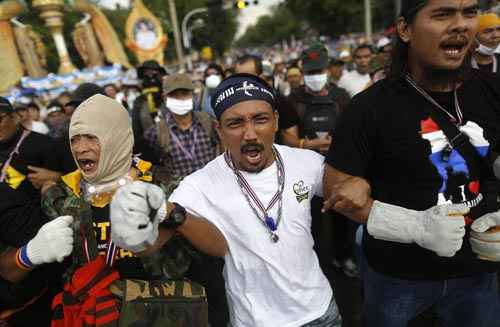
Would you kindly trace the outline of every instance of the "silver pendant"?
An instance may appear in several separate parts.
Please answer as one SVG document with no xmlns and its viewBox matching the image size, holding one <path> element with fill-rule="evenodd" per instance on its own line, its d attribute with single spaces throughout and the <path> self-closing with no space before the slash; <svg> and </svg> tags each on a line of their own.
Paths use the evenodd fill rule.
<svg viewBox="0 0 500 327">
<path fill-rule="evenodd" d="M 273 233 L 271 233 L 271 239 L 273 243 L 277 243 L 279 240 L 279 236 L 277 234 Z"/>
</svg>

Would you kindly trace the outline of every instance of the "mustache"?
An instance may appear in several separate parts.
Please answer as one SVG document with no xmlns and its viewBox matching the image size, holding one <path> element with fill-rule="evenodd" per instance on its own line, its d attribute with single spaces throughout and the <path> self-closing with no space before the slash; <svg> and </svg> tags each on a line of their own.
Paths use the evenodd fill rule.
<svg viewBox="0 0 500 327">
<path fill-rule="evenodd" d="M 455 45 L 464 46 L 468 45 L 470 40 L 469 39 L 466 35 L 461 34 L 458 34 L 454 35 L 441 42 L 441 46 L 451 46 Z"/>
<path fill-rule="evenodd" d="M 249 144 L 242 145 L 240 149 L 241 153 L 245 153 L 253 151 L 258 151 L 260 152 L 264 150 L 264 145 L 257 143 L 249 143 Z"/>
</svg>

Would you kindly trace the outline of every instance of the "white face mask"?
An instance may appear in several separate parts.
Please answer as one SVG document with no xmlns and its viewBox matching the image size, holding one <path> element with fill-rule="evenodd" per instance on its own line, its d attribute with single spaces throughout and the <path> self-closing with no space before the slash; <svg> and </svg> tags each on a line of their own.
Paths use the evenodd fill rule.
<svg viewBox="0 0 500 327">
<path fill-rule="evenodd" d="M 177 115 L 182 116 L 187 114 L 193 110 L 193 98 L 189 99 L 181 100 L 169 97 L 167 97 L 166 100 L 166 106 L 172 113 Z"/>
<path fill-rule="evenodd" d="M 312 75 L 305 75 L 304 78 L 305 85 L 309 88 L 314 92 L 318 92 L 322 90 L 325 86 L 328 80 L 328 77 L 326 73 L 322 74 Z"/>
<path fill-rule="evenodd" d="M 210 89 L 214 89 L 221 83 L 222 79 L 220 75 L 211 75 L 207 77 L 205 83 L 206 87 Z"/>
<path fill-rule="evenodd" d="M 496 50 L 495 48 L 491 48 L 484 45 L 480 43 L 479 44 L 478 48 L 476 48 L 476 51 L 486 56 L 492 56 L 494 55 Z"/>
</svg>

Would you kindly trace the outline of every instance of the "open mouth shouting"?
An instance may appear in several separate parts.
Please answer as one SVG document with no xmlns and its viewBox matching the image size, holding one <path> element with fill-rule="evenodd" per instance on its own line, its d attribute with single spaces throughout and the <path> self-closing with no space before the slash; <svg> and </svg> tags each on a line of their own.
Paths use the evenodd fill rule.
<svg viewBox="0 0 500 327">
<path fill-rule="evenodd" d="M 83 172 L 88 175 L 93 173 L 97 171 L 97 161 L 90 158 L 78 158 L 77 161 L 78 165 Z"/>
<path fill-rule="evenodd" d="M 241 149 L 241 153 L 242 153 L 245 160 L 250 164 L 254 166 L 258 165 L 262 162 L 263 158 L 263 154 L 262 153 L 265 147 L 261 144 L 246 144 L 248 145 L 244 145 Z"/>
<path fill-rule="evenodd" d="M 467 52 L 469 47 L 469 43 L 467 39 L 463 37 L 455 38 L 447 40 L 441 43 L 440 49 L 444 51 L 445 57 L 452 60 L 462 60 Z"/>
</svg>

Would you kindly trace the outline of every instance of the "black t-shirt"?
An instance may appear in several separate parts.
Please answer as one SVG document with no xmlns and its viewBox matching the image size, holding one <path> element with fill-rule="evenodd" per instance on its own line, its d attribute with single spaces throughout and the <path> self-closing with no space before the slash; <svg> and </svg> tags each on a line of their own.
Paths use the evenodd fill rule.
<svg viewBox="0 0 500 327">
<path fill-rule="evenodd" d="M 140 259 L 131 252 L 117 247 L 115 266 L 120 274 L 121 278 L 128 278 L 143 279 L 147 280 L 151 278 L 146 272 Z M 110 218 L 110 212 L 109 205 L 102 208 L 92 206 L 94 230 L 96 234 L 96 237 L 99 254 L 106 255 L 111 235 Z"/>
<path fill-rule="evenodd" d="M 16 308 L 23 305 L 42 293 L 46 289 L 48 289 L 43 296 L 27 308 L 20 312 L 13 315 L 9 321 L 9 326 L 50 326 L 51 306 L 52 296 L 60 289 L 62 278 L 62 266 L 56 263 L 42 265 L 31 272 L 25 279 L 18 283 L 12 283 L 0 277 L 0 311 Z M 27 244 L 36 234 L 42 225 L 48 221 L 41 211 L 39 201 L 35 199 L 30 199 L 21 192 L 14 190 L 6 184 L 0 183 L 0 243 L 17 248 Z"/>
<path fill-rule="evenodd" d="M 286 97 L 278 93 L 276 97 L 276 105 L 279 116 L 279 130 L 281 131 L 286 130 L 294 126 L 299 126 L 299 119 L 293 103 Z"/>
<path fill-rule="evenodd" d="M 327 163 L 337 169 L 351 175 L 364 177 L 371 183 L 373 199 L 415 210 L 424 210 L 448 200 L 457 203 L 478 199 L 479 183 L 468 179 L 468 169 L 466 161 L 455 151 L 447 162 L 443 157 L 443 142 L 447 142 L 439 127 L 428 117 L 432 104 L 412 88 L 405 80 L 396 81 L 382 80 L 353 99 L 341 118 L 333 135 L 333 142 L 327 158 Z M 478 260 L 471 250 L 468 239 L 469 227 L 461 249 L 454 258 L 444 258 L 415 244 L 404 244 L 377 240 L 368 234 L 365 227 L 363 246 L 370 265 L 376 270 L 396 277 L 414 279 L 440 279 L 464 276 L 479 272 L 498 270 L 498 265 Z M 492 150 L 497 151 L 500 132 L 500 77 L 478 71 L 458 89 L 458 98 L 464 117 L 464 130 L 472 140 L 473 145 L 484 155 Z M 454 113 L 453 93 L 434 94 L 435 100 Z M 482 171 L 481 184 L 492 178 L 491 171 Z"/>
<path fill-rule="evenodd" d="M 479 69 L 486 72 L 494 72 L 494 64 L 493 62 L 491 63 L 486 65 L 482 65 L 478 64 L 478 69 Z M 497 69 L 496 73 L 500 73 L 500 54 L 494 54 L 497 64 L 496 70 Z"/>
<path fill-rule="evenodd" d="M 41 213 L 40 204 L 38 200 L 28 198 L 23 193 L 15 191 L 6 184 L 0 183 L 0 242 L 9 246 L 18 247 L 25 245 L 29 240 L 35 236 L 37 231 L 44 223 L 48 221 Z"/>
<path fill-rule="evenodd" d="M 5 182 L 13 188 L 22 192 L 31 197 L 39 197 L 39 191 L 35 189 L 27 177 L 30 172 L 28 169 L 28 165 L 44 168 L 55 171 L 62 171 L 60 156 L 53 150 L 57 147 L 55 141 L 49 137 L 35 132 L 30 132 L 22 142 L 17 153 L 13 153 L 10 165 L 13 169 L 9 169 Z M 0 157 L 0 167 L 2 169 L 21 138 L 24 130 L 20 129 L 12 139 L 8 142 L 0 144 L 0 151 L 2 154 Z"/>
</svg>

